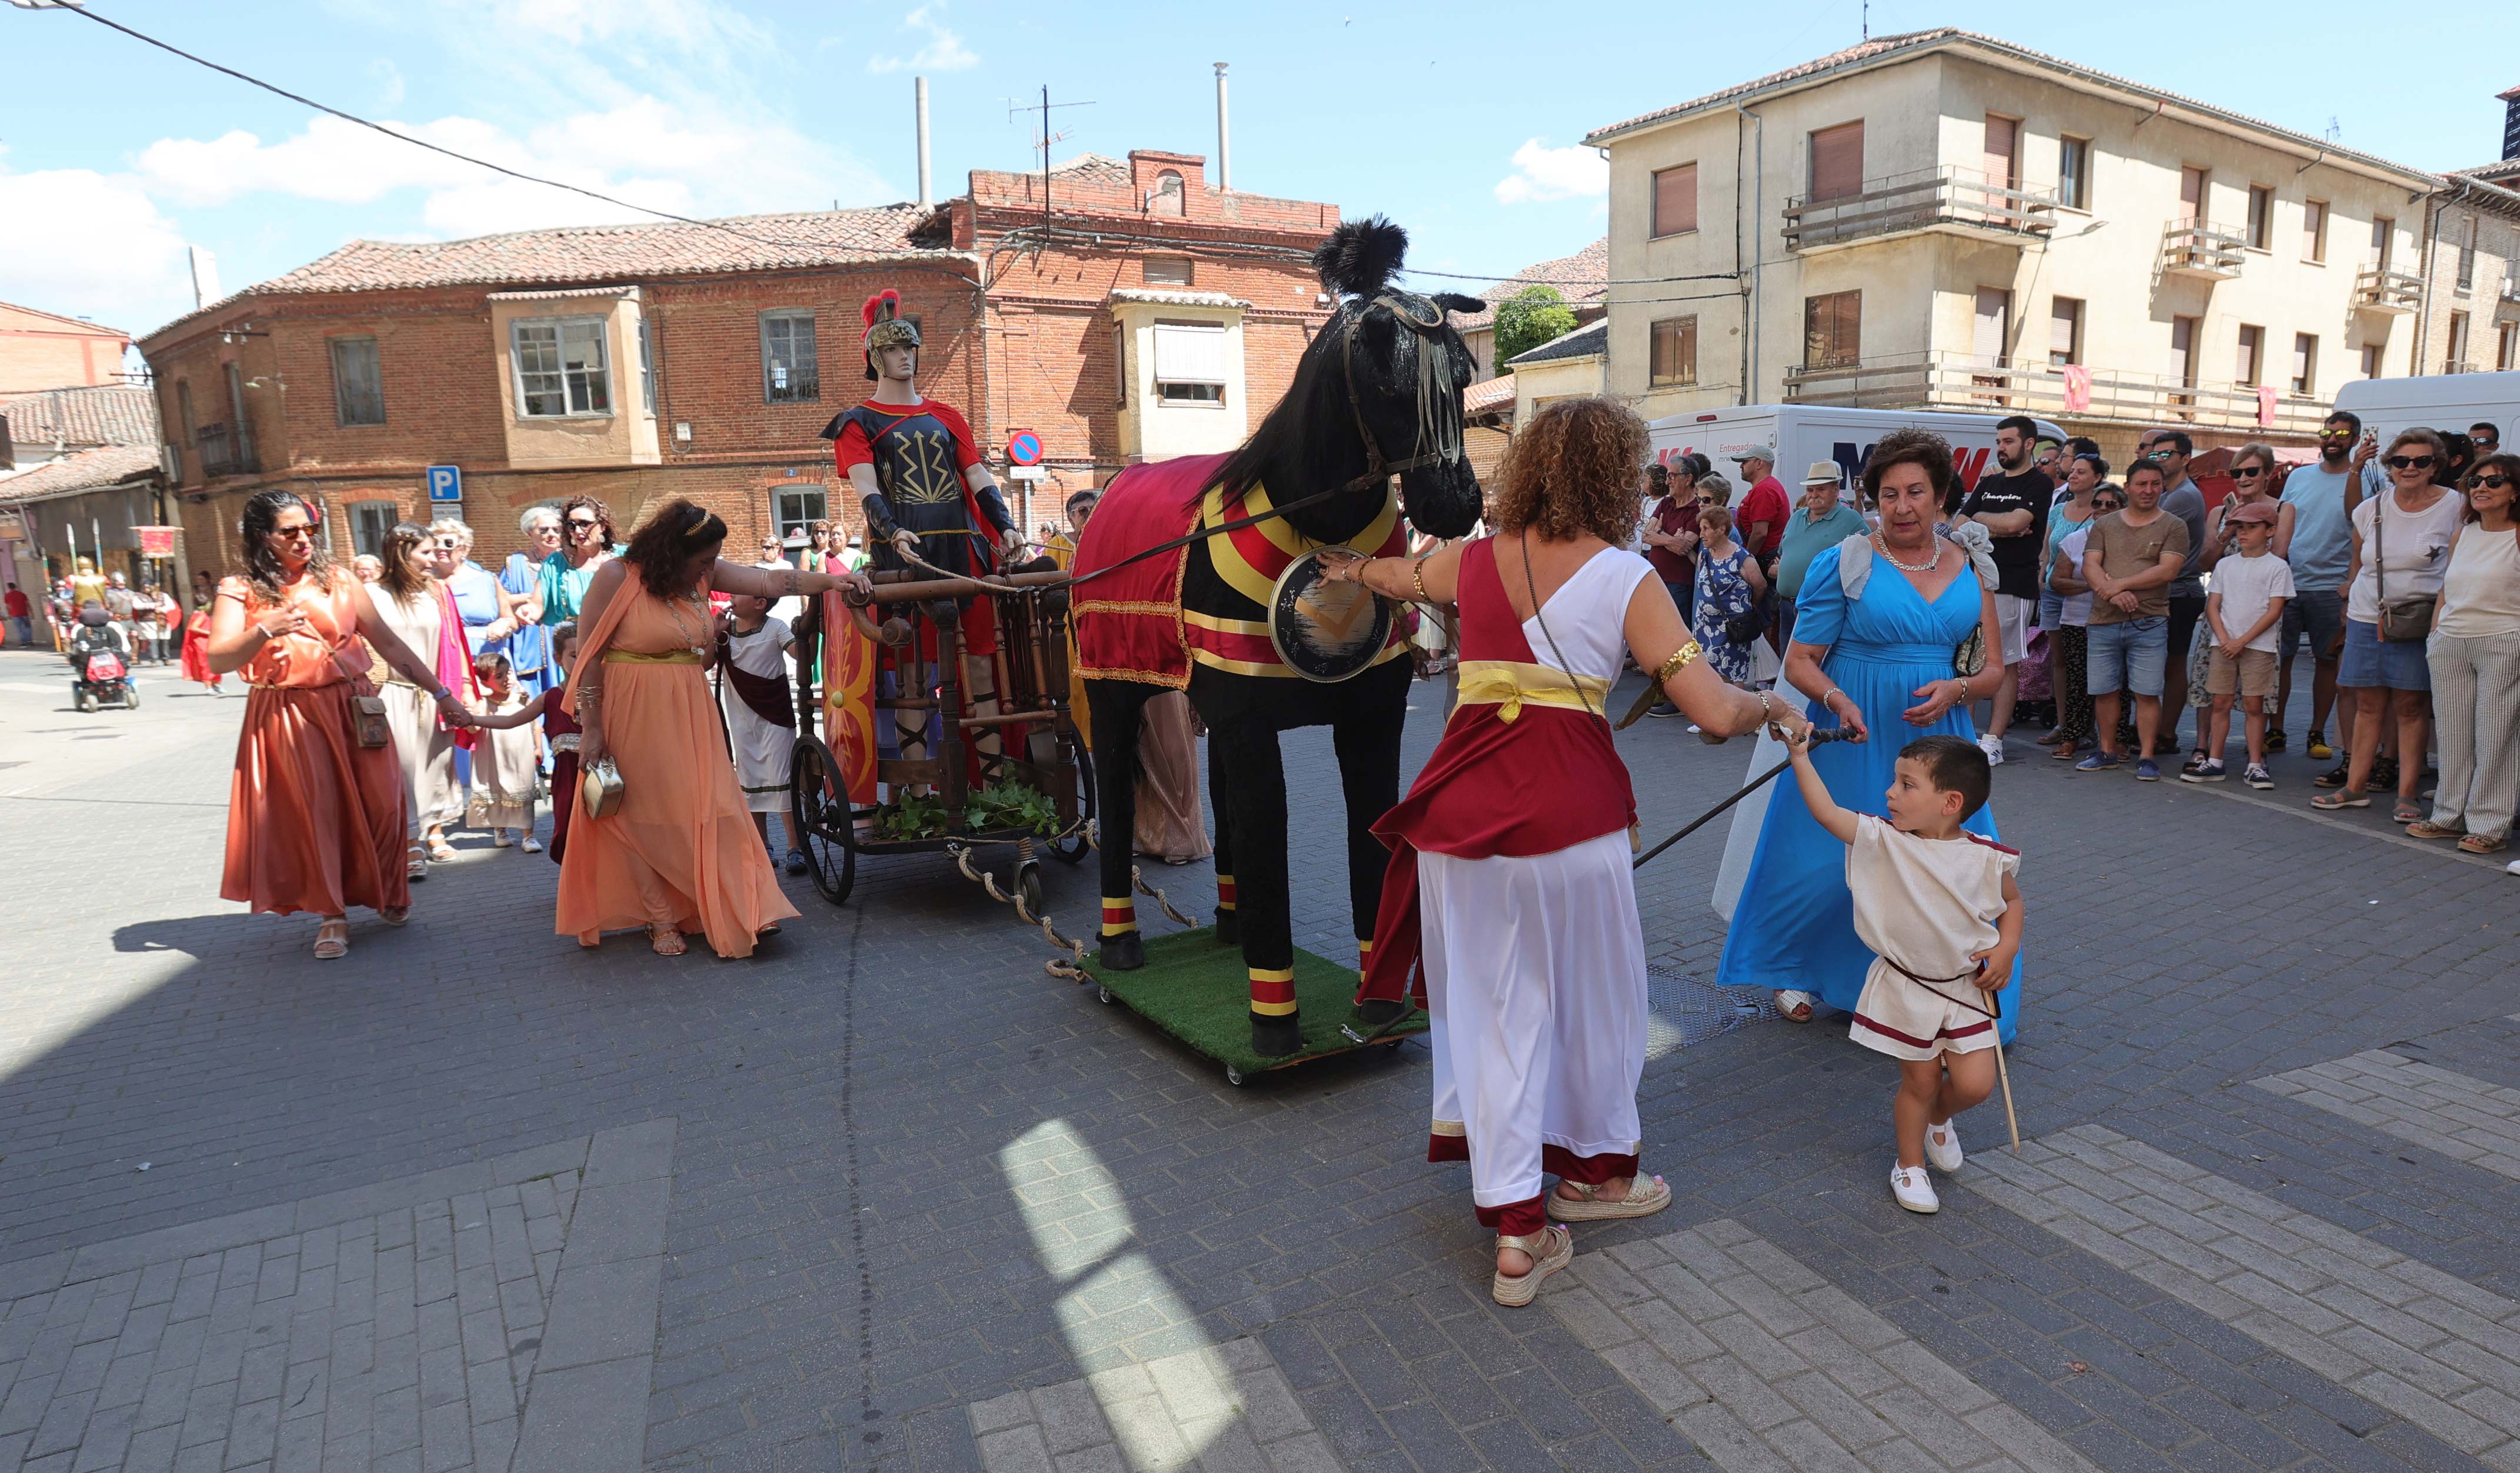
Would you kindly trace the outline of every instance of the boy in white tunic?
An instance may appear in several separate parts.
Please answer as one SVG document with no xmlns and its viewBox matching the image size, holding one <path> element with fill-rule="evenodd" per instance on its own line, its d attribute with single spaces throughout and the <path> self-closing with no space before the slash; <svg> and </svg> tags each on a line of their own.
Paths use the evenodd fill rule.
<svg viewBox="0 0 2520 1473">
<path fill-rule="evenodd" d="M 1892 1108 L 1898 1153 L 1891 1180 L 1894 1198 L 1909 1211 L 1933 1214 L 1940 1207 L 1925 1165 L 1956 1172 L 1963 1160 L 1952 1117 L 1987 1098 L 1996 1084 L 1994 998 L 2008 980 L 2023 935 L 2024 906 L 2016 884 L 2019 853 L 1960 827 L 1985 802 L 1992 784 L 1989 758 L 1973 742 L 1955 736 L 1928 736 L 1902 748 L 1886 798 L 1889 821 L 1839 807 L 1811 763 L 1808 739 L 1790 744 L 1797 780 L 1812 816 L 1849 848 L 1846 870 L 1857 935 L 1876 955 L 1859 998 L 1850 1037 L 1901 1061 L 1901 1085 Z"/>
<path fill-rule="evenodd" d="M 801 873 L 808 866 L 791 801 L 790 781 L 796 719 L 788 682 L 787 656 L 795 644 L 788 623 L 770 615 L 770 600 L 742 594 L 734 598 L 717 638 L 724 711 L 738 780 L 766 849 L 770 847 L 768 815 L 784 814 L 788 846 L 785 864 L 789 873 Z"/>
</svg>

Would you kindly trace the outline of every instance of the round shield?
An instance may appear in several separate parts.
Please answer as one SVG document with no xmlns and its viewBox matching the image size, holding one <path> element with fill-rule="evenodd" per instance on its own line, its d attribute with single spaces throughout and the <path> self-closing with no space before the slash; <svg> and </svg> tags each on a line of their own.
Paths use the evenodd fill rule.
<svg viewBox="0 0 2520 1473">
<path fill-rule="evenodd" d="M 1327 581 L 1316 550 L 1297 557 L 1275 581 L 1268 625 L 1272 643 L 1281 660 L 1294 673 L 1310 681 L 1332 684 L 1352 677 L 1369 667 L 1388 643 L 1392 626 L 1391 606 L 1359 583 Z"/>
</svg>

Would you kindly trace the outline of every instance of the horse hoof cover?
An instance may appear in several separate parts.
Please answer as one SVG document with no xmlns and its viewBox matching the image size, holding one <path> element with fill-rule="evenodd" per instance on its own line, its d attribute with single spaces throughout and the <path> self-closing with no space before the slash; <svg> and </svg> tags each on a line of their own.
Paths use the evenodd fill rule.
<svg viewBox="0 0 2520 1473">
<path fill-rule="evenodd" d="M 1145 964 L 1144 945 L 1138 932 L 1132 931 L 1103 937 L 1100 954 L 1101 964 L 1111 969 L 1124 971 L 1141 969 Z"/>
<path fill-rule="evenodd" d="M 1239 922 L 1235 909 L 1222 907 L 1215 912 L 1215 938 L 1218 945 L 1228 947 L 1238 947 L 1240 943 Z"/>
<path fill-rule="evenodd" d="M 1266 1057 L 1282 1057 L 1298 1051 L 1302 1045 L 1300 1018 L 1291 1013 L 1281 1016 L 1272 1016 L 1254 1012 L 1251 1017 L 1252 1051 Z"/>
</svg>

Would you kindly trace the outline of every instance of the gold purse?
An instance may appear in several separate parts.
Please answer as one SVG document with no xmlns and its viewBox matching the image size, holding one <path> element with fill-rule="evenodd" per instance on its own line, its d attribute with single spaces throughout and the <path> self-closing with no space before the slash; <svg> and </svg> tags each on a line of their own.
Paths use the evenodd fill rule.
<svg viewBox="0 0 2520 1473">
<path fill-rule="evenodd" d="M 580 780 L 579 810 L 589 818 L 607 818 L 619 810 L 624 790 L 624 782 L 612 758 L 606 756 L 590 766 Z"/>
</svg>

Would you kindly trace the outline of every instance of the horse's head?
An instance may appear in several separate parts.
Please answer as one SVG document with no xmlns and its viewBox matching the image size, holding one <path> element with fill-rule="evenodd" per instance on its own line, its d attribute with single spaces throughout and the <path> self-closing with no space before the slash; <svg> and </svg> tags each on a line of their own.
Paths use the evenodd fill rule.
<svg viewBox="0 0 2520 1473">
<path fill-rule="evenodd" d="M 1264 480 L 1280 505 L 1305 493 L 1352 484 L 1358 495 L 1293 513 L 1289 519 L 1308 536 L 1327 541 L 1346 540 L 1380 511 L 1382 470 L 1399 474 L 1404 511 L 1417 529 L 1446 538 L 1466 534 L 1481 513 L 1481 492 L 1465 452 L 1462 394 L 1472 379 L 1475 360 L 1447 314 L 1483 310 L 1483 302 L 1451 292 L 1422 296 L 1391 285 L 1408 247 L 1405 231 L 1377 217 L 1340 225 L 1315 253 L 1315 269 L 1339 305 L 1311 344 L 1285 396 L 1226 467 L 1222 479 L 1236 491 Z"/>
<path fill-rule="evenodd" d="M 1406 468 L 1400 471 L 1404 510 L 1418 530 L 1446 538 L 1465 535 L 1479 516 L 1482 496 L 1464 445 L 1462 394 L 1472 380 L 1476 361 L 1448 316 L 1453 312 L 1477 312 L 1485 306 L 1477 298 L 1447 292 L 1425 297 L 1391 285 L 1408 248 L 1406 231 L 1377 216 L 1341 225 L 1315 253 L 1315 266 L 1325 286 L 1340 299 L 1338 313 L 1323 335 L 1344 361 L 1337 365 L 1369 460 Z"/>
</svg>

